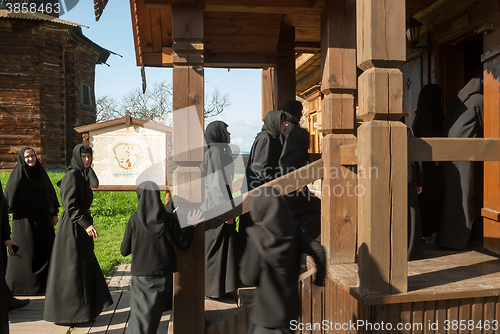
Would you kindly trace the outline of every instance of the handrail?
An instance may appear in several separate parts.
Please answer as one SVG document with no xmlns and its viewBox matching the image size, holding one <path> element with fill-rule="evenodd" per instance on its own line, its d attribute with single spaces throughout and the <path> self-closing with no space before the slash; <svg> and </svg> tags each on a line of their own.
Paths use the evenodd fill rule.
<svg viewBox="0 0 500 334">
<path fill-rule="evenodd" d="M 238 203 L 234 208 L 212 219 L 205 221 L 205 230 L 217 227 L 219 225 L 224 222 L 249 212 L 249 201 L 251 196 L 259 192 L 264 187 L 273 187 L 279 190 L 281 195 L 284 195 L 298 189 L 323 177 L 323 162 L 321 158 L 301 168 L 280 177 L 256 188 L 247 193 L 246 193 L 234 198 L 234 203 Z M 217 207 L 206 211 L 206 215 L 210 217 L 210 212 L 214 212 L 218 209 Z"/>
</svg>

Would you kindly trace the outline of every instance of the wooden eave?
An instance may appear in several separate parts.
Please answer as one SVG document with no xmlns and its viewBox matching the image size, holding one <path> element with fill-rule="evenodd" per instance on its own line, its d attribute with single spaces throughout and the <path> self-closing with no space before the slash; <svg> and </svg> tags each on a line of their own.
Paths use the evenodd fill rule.
<svg viewBox="0 0 500 334">
<path fill-rule="evenodd" d="M 274 65 L 279 34 L 282 25 L 295 25 L 295 44 L 298 51 L 317 51 L 320 47 L 320 20 L 321 14 L 324 10 L 324 2 L 315 0 L 277 0 L 273 1 L 257 0 L 206 0 L 204 10 L 204 66 L 209 67 L 221 67 L 266 68 Z M 172 67 L 172 0 L 130 0 L 136 57 L 138 66 L 165 67 Z"/>
<path fill-rule="evenodd" d="M 162 132 L 172 132 L 174 128 L 160 124 L 131 117 L 127 115 L 124 117 L 92 124 L 76 127 L 74 128 L 77 132 L 82 133 L 98 130 L 118 125 L 124 124 L 128 126 L 131 124 L 140 126 L 144 126 L 147 122 L 147 128 Z"/>
</svg>

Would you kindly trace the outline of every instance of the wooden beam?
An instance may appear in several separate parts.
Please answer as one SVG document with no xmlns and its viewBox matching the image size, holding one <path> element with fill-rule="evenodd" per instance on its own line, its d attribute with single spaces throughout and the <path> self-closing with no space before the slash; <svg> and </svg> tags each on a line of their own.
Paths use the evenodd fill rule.
<svg viewBox="0 0 500 334">
<path fill-rule="evenodd" d="M 411 161 L 500 161 L 500 139 L 496 138 L 408 138 L 408 160 Z"/>
<path fill-rule="evenodd" d="M 274 70 L 275 89 L 274 90 L 275 101 L 274 109 L 278 110 L 282 108 L 285 103 L 290 100 L 295 100 L 295 89 L 296 85 L 295 66 L 295 53 L 294 49 L 295 35 L 295 27 L 291 26 L 282 26 L 280 32 L 276 56 L 276 64 Z"/>
<path fill-rule="evenodd" d="M 358 171 L 359 198 L 358 203 L 358 228 L 359 234 L 358 243 L 359 251 L 358 255 L 360 286 L 371 294 L 407 292 L 407 264 L 406 260 L 407 248 L 406 244 L 407 176 L 406 143 L 406 126 L 400 122 L 370 121 L 361 125 L 358 129 L 359 158 Z"/>
<path fill-rule="evenodd" d="M 275 53 L 243 53 L 211 52 L 206 51 L 204 56 L 205 60 L 205 67 L 219 67 L 226 68 L 230 67 L 243 68 L 266 68 L 274 66 L 275 62 Z"/>
<path fill-rule="evenodd" d="M 358 163 L 358 158 L 357 154 L 358 144 L 356 143 L 352 143 L 352 144 L 340 146 L 339 152 L 340 158 L 340 164 L 345 166 L 348 165 L 357 165 Z"/>
<path fill-rule="evenodd" d="M 262 108 L 261 112 L 262 116 L 262 120 L 266 116 L 268 112 L 274 109 L 274 68 L 270 68 L 266 70 L 262 70 L 262 82 L 261 86 L 262 92 Z"/>
<path fill-rule="evenodd" d="M 321 213 L 322 220 L 321 229 L 321 243 L 325 248 L 328 264 L 354 263 L 356 258 L 357 210 L 357 203 L 358 195 L 357 191 L 358 183 L 357 176 L 353 168 L 347 168 L 341 165 L 339 149 L 347 145 L 356 145 L 356 137 L 351 134 L 335 134 L 333 135 L 328 135 L 322 139 L 322 144 L 324 155 L 324 174 L 322 190 Z"/>
<path fill-rule="evenodd" d="M 174 171 L 174 193 L 187 201 L 181 206 L 189 211 L 190 206 L 199 207 L 204 200 L 204 188 L 202 172 L 199 166 L 204 159 L 203 152 L 204 71 L 203 66 L 203 3 L 182 3 L 172 5 L 173 70 L 173 110 L 174 138 L 173 142 L 175 155 L 173 159 L 179 167 Z M 205 235 L 203 228 L 196 228 L 191 246 L 186 252 L 177 251 L 177 271 L 174 275 L 174 302 L 172 315 L 174 333 L 194 334 L 203 333 L 205 329 L 204 309 L 205 283 Z M 179 216 L 184 213 L 178 212 Z"/>
</svg>

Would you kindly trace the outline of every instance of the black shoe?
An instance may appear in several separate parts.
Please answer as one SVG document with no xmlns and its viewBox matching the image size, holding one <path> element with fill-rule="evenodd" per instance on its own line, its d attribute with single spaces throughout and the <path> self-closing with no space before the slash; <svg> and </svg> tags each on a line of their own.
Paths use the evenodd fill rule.
<svg viewBox="0 0 500 334">
<path fill-rule="evenodd" d="M 31 302 L 29 301 L 31 300 L 27 299 L 22 300 L 14 298 L 9 304 L 8 307 L 8 311 L 10 311 L 16 309 L 22 308 L 26 306 Z"/>
</svg>

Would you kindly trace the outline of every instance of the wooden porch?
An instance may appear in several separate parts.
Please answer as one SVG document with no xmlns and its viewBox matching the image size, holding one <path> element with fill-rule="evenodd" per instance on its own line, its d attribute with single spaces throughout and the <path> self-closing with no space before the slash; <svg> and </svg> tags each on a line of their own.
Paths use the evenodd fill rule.
<svg viewBox="0 0 500 334">
<path fill-rule="evenodd" d="M 311 278 L 307 278 L 301 281 L 302 308 L 302 316 L 297 323 L 298 333 L 383 333 L 387 332 L 406 333 L 497 333 L 500 325 L 500 258 L 480 247 L 459 253 L 441 249 L 431 250 L 433 258 L 408 262 L 408 292 L 396 294 L 369 294 L 359 287 L 358 268 L 356 264 L 342 264 L 329 266 L 325 292 L 322 296 L 311 298 L 310 293 Z M 427 246 L 426 252 L 434 246 Z"/>
<path fill-rule="evenodd" d="M 18 297 L 22 299 L 26 298 L 30 299 L 30 304 L 24 308 L 9 312 L 10 334 L 64 334 L 68 333 L 77 334 L 120 334 L 125 333 L 130 312 L 130 285 L 131 279 L 130 264 L 126 265 L 120 265 L 114 275 L 109 280 L 108 284 L 114 303 L 98 317 L 94 323 L 78 325 L 70 332 L 70 326 L 61 326 L 43 320 L 44 306 L 44 296 L 38 296 Z M 248 323 L 249 311 L 248 293 L 241 293 L 239 304 L 243 306 L 239 307 L 231 300 L 217 301 L 205 300 L 205 322 L 208 333 L 218 333 L 219 329 L 228 329 L 227 333 L 241 334 L 246 333 Z M 171 318 L 171 311 L 163 313 L 157 333 L 172 333 Z"/>
</svg>

